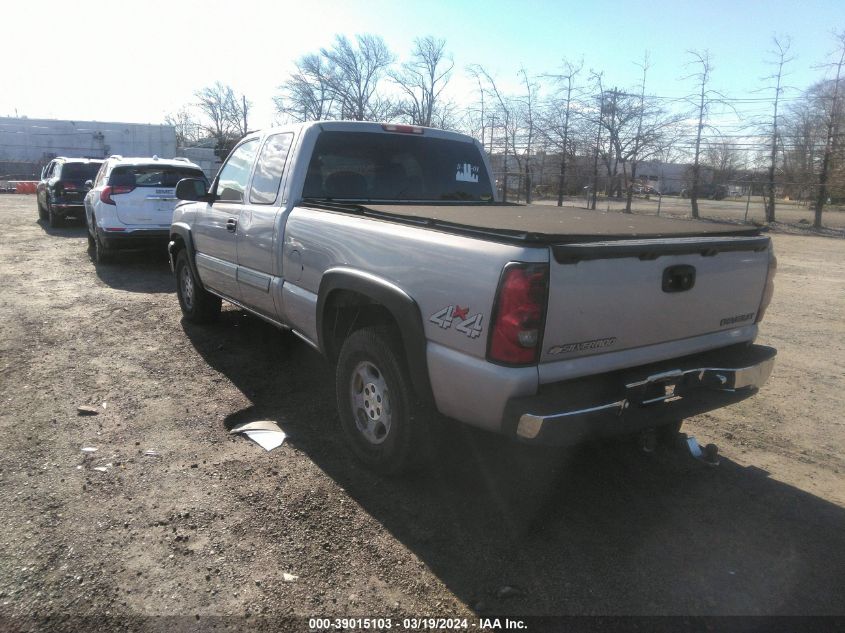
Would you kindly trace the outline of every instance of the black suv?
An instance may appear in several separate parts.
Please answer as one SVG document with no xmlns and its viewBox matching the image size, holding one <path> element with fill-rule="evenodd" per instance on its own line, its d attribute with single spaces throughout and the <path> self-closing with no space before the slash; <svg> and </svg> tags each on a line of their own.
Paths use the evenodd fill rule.
<svg viewBox="0 0 845 633">
<path fill-rule="evenodd" d="M 49 222 L 50 227 L 59 226 L 65 218 L 73 217 L 79 219 L 84 219 L 84 197 L 87 190 L 85 183 L 95 177 L 103 161 L 94 159 L 57 157 L 44 167 L 36 192 L 39 217 Z"/>
</svg>

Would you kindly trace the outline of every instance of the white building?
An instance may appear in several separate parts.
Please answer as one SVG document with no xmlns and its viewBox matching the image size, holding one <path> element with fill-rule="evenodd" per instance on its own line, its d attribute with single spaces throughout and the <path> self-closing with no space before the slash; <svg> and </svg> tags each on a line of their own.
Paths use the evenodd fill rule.
<svg viewBox="0 0 845 633">
<path fill-rule="evenodd" d="M 157 155 L 163 158 L 172 158 L 176 151 L 176 137 L 174 127 L 167 125 L 108 122 L 0 117 L 0 162 L 35 163 L 44 163 L 56 156 L 102 158 L 115 154 L 127 156 L 148 156 Z"/>
</svg>

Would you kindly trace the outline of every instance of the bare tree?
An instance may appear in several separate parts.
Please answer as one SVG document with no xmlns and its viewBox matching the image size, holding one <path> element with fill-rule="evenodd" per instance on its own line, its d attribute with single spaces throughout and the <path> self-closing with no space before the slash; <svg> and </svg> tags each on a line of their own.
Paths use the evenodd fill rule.
<svg viewBox="0 0 845 633">
<path fill-rule="evenodd" d="M 770 159 L 768 169 L 765 200 L 765 207 L 766 221 L 771 222 L 775 221 L 775 197 L 776 193 L 775 178 L 779 140 L 778 126 L 779 122 L 779 108 L 780 98 L 783 91 L 782 82 L 784 75 L 784 66 L 794 59 L 787 56 L 791 44 L 789 37 L 773 37 L 774 48 L 771 52 L 773 59 L 770 63 L 776 67 L 776 71 L 766 79 L 774 81 L 773 115 L 770 129 L 771 141 Z"/>
<path fill-rule="evenodd" d="M 225 85 L 218 81 L 213 86 L 209 86 L 194 93 L 197 100 L 196 106 L 205 117 L 205 121 L 200 121 L 200 126 L 208 136 L 212 137 L 216 140 L 218 153 L 226 155 L 234 143 L 248 132 L 248 112 L 251 104 L 245 97 L 237 98 L 231 86 Z"/>
<path fill-rule="evenodd" d="M 622 192 L 628 190 L 631 180 L 628 167 L 635 160 L 643 160 L 655 154 L 663 145 L 668 131 L 677 119 L 670 115 L 654 100 L 646 100 L 643 96 L 643 104 L 640 103 L 641 96 L 614 89 L 606 92 L 603 101 L 602 125 L 607 133 L 607 142 L 603 149 L 602 154 L 608 179 L 607 193 L 621 198 Z"/>
<path fill-rule="evenodd" d="M 643 125 L 645 113 L 645 91 L 647 72 L 650 66 L 649 61 L 649 55 L 647 51 L 641 64 L 636 64 L 642 69 L 642 74 L 641 89 L 639 94 L 637 128 L 634 140 L 634 145 L 631 157 L 631 177 L 626 188 L 626 200 L 625 213 L 632 213 L 631 209 L 633 193 L 633 184 L 636 178 L 636 175 L 640 152 L 647 140 L 643 135 Z"/>
<path fill-rule="evenodd" d="M 828 179 L 831 168 L 835 144 L 841 143 L 838 131 L 838 125 L 842 117 L 840 110 L 840 81 L 842 74 L 843 65 L 845 65 L 845 31 L 837 32 L 839 60 L 833 64 L 836 70 L 835 79 L 832 86 L 832 93 L 829 102 L 829 107 L 825 108 L 825 145 L 818 185 L 818 194 L 816 202 L 814 220 L 814 227 L 821 228 L 823 210 L 828 194 Z"/>
<path fill-rule="evenodd" d="M 524 181 L 526 204 L 532 203 L 532 189 L 531 156 L 535 128 L 534 109 L 535 95 L 537 91 L 537 84 L 530 82 L 526 69 L 521 67 L 519 73 L 522 75 L 525 88 L 525 95 L 521 108 L 525 125 L 527 129 L 527 135 L 524 152 L 525 159 L 524 170 Z"/>
<path fill-rule="evenodd" d="M 707 143 L 703 151 L 703 164 L 711 169 L 713 174 L 713 184 L 726 185 L 735 178 L 739 171 L 741 163 L 740 153 L 735 146 L 723 137 L 721 137 Z"/>
<path fill-rule="evenodd" d="M 194 144 L 200 140 L 203 136 L 202 128 L 196 119 L 195 113 L 187 106 L 184 106 L 175 112 L 166 115 L 164 119 L 165 124 L 173 126 L 175 130 L 177 143 L 177 147 L 186 147 Z"/>
<path fill-rule="evenodd" d="M 566 187 L 566 178 L 567 160 L 571 149 L 570 140 L 572 129 L 571 123 L 573 110 L 573 93 L 577 91 L 576 80 L 583 67 L 583 59 L 576 64 L 564 59 L 561 73 L 549 76 L 557 83 L 557 91 L 546 108 L 541 126 L 540 133 L 548 143 L 560 153 L 560 169 L 558 181 L 558 187 L 557 206 L 562 206 Z"/>
<path fill-rule="evenodd" d="M 430 126 L 446 119 L 443 112 L 439 112 L 442 92 L 450 80 L 454 62 L 445 52 L 445 40 L 428 36 L 415 39 L 411 60 L 402 64 L 401 69 L 387 73 L 402 91 L 405 97 L 399 105 L 399 111 L 414 125 Z"/>
<path fill-rule="evenodd" d="M 709 53 L 706 49 L 704 52 L 691 51 L 687 53 L 695 58 L 691 63 L 700 66 L 700 71 L 686 78 L 696 78 L 699 88 L 697 108 L 697 121 L 692 170 L 692 180 L 690 190 L 691 213 L 693 218 L 700 218 L 698 203 L 699 187 L 701 183 L 701 149 L 702 135 L 705 128 L 710 110 L 712 90 L 707 89 L 711 78 L 712 68 Z"/>
<path fill-rule="evenodd" d="M 516 153 L 515 142 L 519 131 L 519 124 L 515 110 L 515 104 L 499 90 L 495 81 L 487 71 L 481 65 L 474 65 L 470 67 L 470 72 L 481 78 L 488 86 L 482 90 L 487 91 L 493 98 L 496 105 L 496 119 L 501 122 L 503 134 L 503 166 L 502 201 L 507 202 L 508 166 L 509 148 L 513 146 L 514 150 L 513 154 L 521 171 L 521 161 Z M 492 137 L 495 129 L 491 125 L 491 149 L 492 147 Z"/>
<path fill-rule="evenodd" d="M 277 112 L 289 116 L 297 121 L 323 120 L 331 118 L 335 104 L 334 95 L 328 79 L 333 73 L 327 62 L 321 55 L 312 53 L 303 56 L 295 63 L 296 71 L 280 86 L 281 94 L 274 97 Z"/>
<path fill-rule="evenodd" d="M 321 54 L 327 63 L 326 81 L 339 108 L 340 116 L 345 119 L 359 120 L 376 119 L 385 112 L 387 100 L 383 97 L 377 98 L 378 83 L 394 59 L 381 37 L 367 34 L 356 36 L 355 46 L 344 35 L 337 35 L 333 47 L 321 49 Z"/>
</svg>

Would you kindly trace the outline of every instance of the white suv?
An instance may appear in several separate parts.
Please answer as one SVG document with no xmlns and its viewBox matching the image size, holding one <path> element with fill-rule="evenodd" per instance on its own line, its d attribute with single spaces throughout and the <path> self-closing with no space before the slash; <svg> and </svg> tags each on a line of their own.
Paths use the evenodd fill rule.
<svg viewBox="0 0 845 633">
<path fill-rule="evenodd" d="M 169 238 L 169 230 L 176 202 L 175 189 L 177 182 L 184 178 L 199 178 L 207 180 L 200 167 L 184 158 L 160 159 L 156 156 L 149 158 L 126 158 L 119 156 L 110 156 L 102 165 L 94 180 L 87 183 L 91 188 L 84 200 L 89 249 L 96 263 L 104 263 L 114 250 L 122 248 L 143 248 L 151 246 L 164 246 Z"/>
</svg>

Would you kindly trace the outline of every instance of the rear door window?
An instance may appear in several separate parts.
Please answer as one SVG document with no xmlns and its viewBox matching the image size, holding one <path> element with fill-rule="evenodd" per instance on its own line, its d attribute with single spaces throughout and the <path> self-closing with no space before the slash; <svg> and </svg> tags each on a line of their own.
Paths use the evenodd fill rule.
<svg viewBox="0 0 845 633">
<path fill-rule="evenodd" d="M 289 150 L 293 139 L 293 133 L 285 133 L 269 136 L 262 149 L 256 166 L 249 197 L 251 203 L 260 204 L 272 204 L 276 201 Z"/>
</svg>

